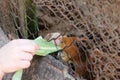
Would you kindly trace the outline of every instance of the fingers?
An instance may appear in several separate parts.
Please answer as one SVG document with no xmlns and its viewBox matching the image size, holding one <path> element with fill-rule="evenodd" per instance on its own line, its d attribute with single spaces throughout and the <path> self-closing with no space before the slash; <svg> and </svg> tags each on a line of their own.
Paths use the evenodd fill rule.
<svg viewBox="0 0 120 80">
<path fill-rule="evenodd" d="M 15 40 L 14 40 L 11 42 L 15 45 L 14 46 L 15 49 L 20 51 L 20 50 L 34 54 L 37 49 L 38 51 L 39 47 L 39 46 L 33 42 L 33 40 L 19 39 Z"/>
<path fill-rule="evenodd" d="M 29 67 L 31 63 L 29 62 L 32 60 L 33 56 L 32 54 L 23 52 L 24 53 L 20 53 L 20 58 L 19 56 L 20 60 L 20 67 L 23 68 L 28 68 Z"/>
<path fill-rule="evenodd" d="M 29 53 L 23 52 L 21 54 L 20 52 L 19 58 L 20 60 L 24 60 L 31 61 L 33 59 L 33 55 Z"/>
<path fill-rule="evenodd" d="M 3 71 L 7 73 L 9 72 L 13 72 L 20 69 L 24 68 L 28 68 L 30 65 L 30 61 L 32 60 L 33 56 L 34 55 L 36 50 L 40 48 L 33 42 L 35 41 L 22 39 L 18 39 L 16 40 L 11 41 L 0 49 L 1 56 L 0 57 L 0 62 L 1 66 L 0 66 Z"/>
<path fill-rule="evenodd" d="M 31 64 L 30 61 L 25 60 L 21 60 L 20 63 L 20 67 L 23 68 L 28 68 L 30 65 Z"/>
<path fill-rule="evenodd" d="M 21 39 L 21 44 L 23 45 L 24 44 L 28 44 L 28 46 L 33 46 L 35 50 L 40 48 L 39 47 L 33 40 L 31 40 Z"/>
<path fill-rule="evenodd" d="M 24 44 L 26 45 L 19 46 L 19 50 L 21 50 L 25 52 L 28 52 L 34 54 L 37 49 L 36 46 L 35 46 L 31 44 Z"/>
</svg>

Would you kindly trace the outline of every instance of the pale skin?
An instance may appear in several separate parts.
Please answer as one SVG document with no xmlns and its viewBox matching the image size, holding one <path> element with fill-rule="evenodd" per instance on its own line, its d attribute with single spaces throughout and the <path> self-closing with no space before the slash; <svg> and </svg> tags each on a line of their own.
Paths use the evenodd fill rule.
<svg viewBox="0 0 120 80">
<path fill-rule="evenodd" d="M 11 41 L 7 44 L 3 46 L 0 50 L 0 80 L 2 80 L 2 76 L 3 77 L 5 73 L 9 73 L 14 72 L 21 69 L 27 68 L 29 67 L 31 63 L 30 62 L 32 59 L 35 53 L 35 51 L 39 49 L 39 48 L 32 40 L 22 39 L 18 39 Z"/>
</svg>

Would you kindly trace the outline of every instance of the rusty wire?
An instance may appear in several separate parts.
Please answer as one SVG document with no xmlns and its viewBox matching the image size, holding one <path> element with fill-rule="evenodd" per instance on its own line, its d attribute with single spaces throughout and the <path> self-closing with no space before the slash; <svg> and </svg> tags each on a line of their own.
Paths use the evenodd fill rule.
<svg viewBox="0 0 120 80">
<path fill-rule="evenodd" d="M 83 56 L 87 58 L 86 59 L 85 63 L 81 62 L 80 64 L 76 63 L 78 67 L 84 65 L 86 70 L 89 74 L 87 75 L 90 75 L 89 79 L 91 80 L 95 79 L 96 80 L 111 80 L 109 79 L 115 80 L 120 79 L 119 69 L 120 63 L 119 57 L 118 54 L 120 50 L 120 26 L 115 26 L 114 23 L 116 23 L 112 20 L 118 20 L 117 16 L 120 17 L 120 16 L 116 14 L 117 15 L 112 16 L 113 13 L 114 15 L 116 11 L 119 10 L 118 5 L 116 5 L 116 10 L 113 10 L 112 8 L 113 6 L 109 4 L 114 3 L 115 5 L 115 1 L 111 2 L 112 1 L 102 1 L 88 0 L 81 2 L 81 5 L 79 4 L 80 2 L 76 0 L 37 0 L 33 0 L 33 3 L 40 9 L 47 9 L 50 14 L 53 14 L 49 17 L 56 17 L 61 21 L 70 26 L 68 27 L 74 27 L 74 30 L 78 33 L 73 33 L 75 34 L 79 34 L 75 37 L 77 37 L 82 34 L 85 38 L 86 36 L 86 41 L 81 42 L 83 41 L 82 40 L 76 41 L 77 45 L 78 50 L 79 48 L 79 53 L 78 55 L 80 60 L 83 59 L 79 56 L 85 55 Z M 85 13 L 84 9 L 85 7 L 87 11 L 88 10 L 89 13 Z M 102 5 L 107 3 L 108 7 Z M 87 73 L 86 74 L 82 74 L 82 76 L 85 76 Z M 108 14 L 105 13 L 109 12 L 108 13 Z M 72 32 L 70 31 L 69 31 L 67 32 Z M 97 13 L 94 12 L 96 11 Z"/>
</svg>

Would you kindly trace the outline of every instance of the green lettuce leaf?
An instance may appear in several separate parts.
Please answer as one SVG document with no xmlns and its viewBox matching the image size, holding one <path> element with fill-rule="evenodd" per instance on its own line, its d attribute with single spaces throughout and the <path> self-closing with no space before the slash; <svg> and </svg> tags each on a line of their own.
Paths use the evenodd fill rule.
<svg viewBox="0 0 120 80">
<path fill-rule="evenodd" d="M 12 80 L 21 80 L 23 72 L 23 70 L 20 70 L 16 72 L 15 73 L 12 78 Z"/>
<path fill-rule="evenodd" d="M 55 52 L 59 50 L 60 50 L 62 49 L 58 46 L 57 46 L 51 42 L 49 42 L 41 37 L 39 37 L 33 41 L 40 47 L 40 48 L 41 49 L 36 51 L 36 55 L 45 56 L 51 53 Z"/>
</svg>

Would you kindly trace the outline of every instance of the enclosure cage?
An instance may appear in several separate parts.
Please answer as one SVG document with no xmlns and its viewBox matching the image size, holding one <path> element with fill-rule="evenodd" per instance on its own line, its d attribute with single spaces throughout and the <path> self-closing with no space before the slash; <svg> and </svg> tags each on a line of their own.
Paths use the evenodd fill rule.
<svg viewBox="0 0 120 80">
<path fill-rule="evenodd" d="M 40 35 L 44 37 L 45 39 L 47 34 L 55 33 L 59 33 L 59 35 L 53 38 L 48 39 L 55 40 L 62 36 L 62 40 L 61 45 L 63 49 L 61 52 L 56 53 L 56 55 L 52 55 L 56 59 L 63 63 L 64 65 L 68 67 L 68 73 L 76 80 L 119 80 L 120 78 L 120 19 L 119 21 L 120 15 L 120 1 L 118 0 L 1 0 L 0 3 L 0 25 L 8 37 L 10 39 L 23 38 L 34 39 Z"/>
</svg>

